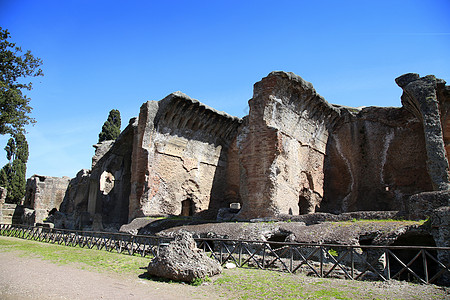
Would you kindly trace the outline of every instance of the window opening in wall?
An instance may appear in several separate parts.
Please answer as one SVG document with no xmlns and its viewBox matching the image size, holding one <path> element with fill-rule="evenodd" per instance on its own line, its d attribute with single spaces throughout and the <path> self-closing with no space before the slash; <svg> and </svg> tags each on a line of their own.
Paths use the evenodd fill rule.
<svg viewBox="0 0 450 300">
<path fill-rule="evenodd" d="M 194 211 L 194 204 L 192 199 L 190 198 L 187 199 L 181 202 L 182 206 L 181 212 L 181 216 L 192 216 Z"/>
<path fill-rule="evenodd" d="M 308 212 L 308 206 L 309 208 L 308 200 L 305 196 L 301 195 L 299 197 L 299 204 L 298 202 L 299 209 L 299 213 L 300 215 L 309 213 Z"/>
</svg>

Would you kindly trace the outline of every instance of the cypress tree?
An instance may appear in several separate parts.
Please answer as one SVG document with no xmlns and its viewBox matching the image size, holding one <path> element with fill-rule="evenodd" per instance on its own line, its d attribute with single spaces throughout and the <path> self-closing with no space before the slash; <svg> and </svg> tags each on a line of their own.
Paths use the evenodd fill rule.
<svg viewBox="0 0 450 300">
<path fill-rule="evenodd" d="M 28 144 L 25 137 L 22 133 L 17 133 L 14 137 L 9 139 L 5 149 L 7 153 L 7 158 L 9 162 L 0 170 L 0 185 L 6 188 L 8 192 L 7 195 L 6 202 L 11 203 L 19 203 L 25 195 L 26 183 L 26 165 L 29 155 L 28 148 Z"/>
<path fill-rule="evenodd" d="M 102 127 L 102 130 L 99 135 L 99 141 L 97 142 L 100 142 L 108 140 L 114 140 L 120 135 L 121 119 L 119 110 L 114 109 L 109 112 L 109 114 L 108 118 L 105 122 Z"/>
</svg>

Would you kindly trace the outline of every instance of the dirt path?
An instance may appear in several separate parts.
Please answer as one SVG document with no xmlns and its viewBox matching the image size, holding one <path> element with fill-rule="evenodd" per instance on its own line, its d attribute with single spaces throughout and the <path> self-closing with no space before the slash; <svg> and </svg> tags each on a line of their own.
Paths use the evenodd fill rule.
<svg viewBox="0 0 450 300">
<path fill-rule="evenodd" d="M 96 273 L 92 271 L 82 270 L 70 265 L 59 265 L 36 258 L 23 257 L 17 252 L 0 252 L 0 299 L 126 299 L 213 299 L 218 297 L 214 295 L 198 294 L 204 289 L 187 285 L 178 285 L 133 278 L 121 275 L 120 277 L 113 274 Z"/>
</svg>

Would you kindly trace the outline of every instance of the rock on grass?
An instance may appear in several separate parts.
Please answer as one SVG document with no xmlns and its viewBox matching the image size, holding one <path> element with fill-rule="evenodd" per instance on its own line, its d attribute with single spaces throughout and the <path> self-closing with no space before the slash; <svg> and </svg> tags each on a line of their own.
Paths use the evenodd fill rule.
<svg viewBox="0 0 450 300">
<path fill-rule="evenodd" d="M 197 248 L 191 233 L 184 231 L 182 231 L 176 236 L 174 241 L 170 242 L 168 246 L 160 249 L 159 256 L 154 258 L 149 264 L 147 270 L 149 275 L 173 280 L 191 282 L 196 279 L 209 277 L 222 273 L 222 268 L 218 262 L 208 257 L 202 250 Z"/>
</svg>

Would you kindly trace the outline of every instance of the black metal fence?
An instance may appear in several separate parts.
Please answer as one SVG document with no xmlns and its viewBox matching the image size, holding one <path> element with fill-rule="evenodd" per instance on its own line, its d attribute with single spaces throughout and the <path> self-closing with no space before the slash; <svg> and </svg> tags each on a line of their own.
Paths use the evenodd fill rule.
<svg viewBox="0 0 450 300">
<path fill-rule="evenodd" d="M 203 249 L 208 255 L 223 264 L 232 263 L 239 267 L 270 269 L 292 273 L 300 272 L 317 277 L 331 277 L 344 278 L 352 280 L 379 280 L 386 281 L 391 279 L 406 280 L 419 283 L 434 283 L 448 285 L 450 281 L 450 247 L 400 246 L 388 246 L 317 244 L 277 242 L 271 241 L 254 241 L 207 238 L 196 239 L 199 248 Z M 0 235 L 76 247 L 103 250 L 131 255 L 138 255 L 151 258 L 157 256 L 161 247 L 165 247 L 172 239 L 154 236 L 133 235 L 120 233 L 82 231 L 4 224 L 0 224 Z"/>
</svg>

